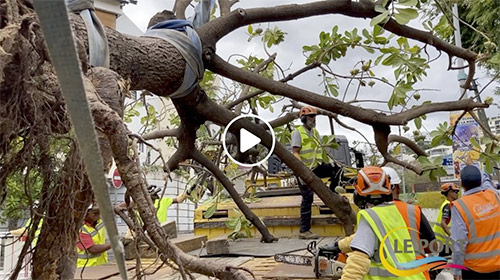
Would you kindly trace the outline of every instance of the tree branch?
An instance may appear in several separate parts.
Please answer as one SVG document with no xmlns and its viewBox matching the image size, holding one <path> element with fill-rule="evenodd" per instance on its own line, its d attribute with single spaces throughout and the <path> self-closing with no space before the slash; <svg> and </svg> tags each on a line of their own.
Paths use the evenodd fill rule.
<svg viewBox="0 0 500 280">
<path fill-rule="evenodd" d="M 391 143 L 396 142 L 405 144 L 405 145 L 411 149 L 419 156 L 425 156 L 427 157 L 428 155 L 422 148 L 418 146 L 415 142 L 408 138 L 401 136 L 392 134 L 388 136 L 388 142 Z"/>
<path fill-rule="evenodd" d="M 289 123 L 292 121 L 293 121 L 298 118 L 299 112 L 290 112 L 285 115 L 269 122 L 272 128 L 280 127 L 281 126 Z M 263 127 L 266 128 L 265 124 L 262 124 Z"/>
<path fill-rule="evenodd" d="M 310 70 L 318 67 L 321 65 L 319 62 L 315 62 L 304 67 L 293 73 L 288 75 L 284 78 L 278 81 L 285 83 L 306 72 Z M 239 98 L 226 105 L 225 104 L 225 108 L 230 109 L 238 104 L 265 92 L 264 90 L 258 90 L 256 91 L 251 93 L 245 96 Z"/>
<path fill-rule="evenodd" d="M 476 115 L 474 111 L 468 111 L 468 112 L 472 117 L 480 126 L 482 128 L 483 132 L 493 139 L 497 141 L 500 141 L 500 138 L 492 133 L 488 127 L 482 122 L 481 121 Z"/>
<path fill-rule="evenodd" d="M 240 0 L 219 0 L 218 3 L 219 1 L 220 12 L 221 16 L 224 16 L 230 13 L 230 8 Z"/>
<path fill-rule="evenodd" d="M 418 174 L 422 174 L 423 171 L 420 168 L 409 163 L 395 158 L 389 154 L 388 150 L 388 146 L 389 142 L 388 140 L 390 132 L 390 127 L 386 125 L 380 125 L 376 126 L 372 126 L 375 134 L 375 142 L 377 147 L 384 158 L 385 163 L 392 162 L 402 166 L 413 171 Z M 399 139 L 402 140 L 404 139 Z"/>
<path fill-rule="evenodd" d="M 186 9 L 189 5 L 191 1 L 192 0 L 176 0 L 174 4 L 173 11 L 177 19 L 185 19 L 185 11 Z"/>
<path fill-rule="evenodd" d="M 276 142 L 274 153 L 302 179 L 320 198 L 334 213 L 344 225 L 345 233 L 350 236 L 354 231 L 355 216 L 347 199 L 342 197 L 328 189 L 322 181 L 308 168 L 300 161 L 296 158 L 278 142 Z M 224 126 L 228 124 L 237 115 L 230 111 L 217 105 L 205 95 L 201 96 L 187 96 L 182 103 L 192 104 L 197 112 L 201 114 L 211 121 L 219 125 Z M 244 118 L 233 123 L 230 128 L 231 132 L 236 134 L 243 127 L 261 139 L 263 144 L 267 147 L 271 147 L 272 141 L 271 135 L 262 127 Z M 195 99 L 196 102 L 190 101 L 190 99 Z"/>
<path fill-rule="evenodd" d="M 478 103 L 468 99 L 450 102 L 435 103 L 427 104 L 415 107 L 403 112 L 391 115 L 382 114 L 370 109 L 363 108 L 351 105 L 333 98 L 322 96 L 312 92 L 265 78 L 230 64 L 215 54 L 210 54 L 211 59 L 208 63 L 208 68 L 214 72 L 229 78 L 261 89 L 273 94 L 283 96 L 315 106 L 356 120 L 369 125 L 375 125 L 379 124 L 390 125 L 405 125 L 408 121 L 425 114 L 440 111 L 444 111 L 463 110 L 477 108 L 485 108 L 489 106 L 482 103 Z"/>
<path fill-rule="evenodd" d="M 269 57 L 265 60 L 263 61 L 252 70 L 252 73 L 259 74 L 260 71 L 267 66 L 276 59 L 276 53 L 275 53 Z M 244 99 L 248 94 L 250 87 L 251 86 L 245 85 L 238 99 Z M 240 114 L 243 106 L 243 102 L 242 102 L 238 104 L 237 104 L 234 109 L 237 114 Z"/>
<path fill-rule="evenodd" d="M 144 140 L 148 140 L 159 139 L 167 137 L 178 137 L 179 135 L 179 129 L 177 128 L 174 129 L 158 130 L 142 135 L 142 137 Z"/>
<path fill-rule="evenodd" d="M 234 187 L 234 185 L 214 163 L 205 156 L 199 151 L 196 149 L 190 152 L 190 156 L 196 161 L 206 167 L 221 183 L 228 192 L 235 203 L 245 216 L 258 230 L 262 235 L 261 241 L 267 243 L 271 243 L 278 240 L 278 239 L 274 237 L 260 219 L 251 210 L 245 203 L 238 193 Z"/>
<path fill-rule="evenodd" d="M 352 17 L 361 18 L 375 18 L 378 14 L 375 10 L 375 4 L 370 1 L 361 1 L 357 2 L 348 0 L 338 0 L 336 1 L 320 1 L 299 5 L 295 4 L 278 6 L 266 8 L 242 9 L 238 9 L 225 16 L 215 19 L 201 27 L 199 31 L 201 39 L 205 46 L 214 49 L 217 41 L 237 28 L 251 24 L 263 22 L 271 22 L 293 20 L 314 16 L 329 14 L 340 14 Z M 464 59 L 468 61 L 475 61 L 477 57 L 476 53 L 456 46 L 445 41 L 433 35 L 429 32 L 420 30 L 404 25 L 400 25 L 395 20 L 391 19 L 381 27 L 395 34 L 413 39 L 433 46 L 447 53 Z"/>
</svg>

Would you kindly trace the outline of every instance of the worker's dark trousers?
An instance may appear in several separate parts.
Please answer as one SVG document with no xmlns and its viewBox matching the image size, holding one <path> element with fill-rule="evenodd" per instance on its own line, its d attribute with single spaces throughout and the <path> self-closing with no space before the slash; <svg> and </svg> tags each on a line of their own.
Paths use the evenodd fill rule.
<svg viewBox="0 0 500 280">
<path fill-rule="evenodd" d="M 314 193 L 310 187 L 306 185 L 299 184 L 300 191 L 302 196 L 301 207 L 301 221 L 300 232 L 305 232 L 310 230 L 311 226 L 311 210 L 313 201 L 313 197 Z M 322 163 L 322 164 L 316 167 L 312 170 L 314 174 L 320 178 L 330 178 L 331 183 L 329 187 L 334 192 L 340 177 L 341 176 L 340 167 L 329 164 Z"/>
<path fill-rule="evenodd" d="M 493 279 L 497 280 L 500 279 L 500 271 L 493 272 L 489 273 L 480 273 L 470 270 L 462 270 L 462 279 L 465 280 L 476 280 L 489 279 Z"/>
</svg>

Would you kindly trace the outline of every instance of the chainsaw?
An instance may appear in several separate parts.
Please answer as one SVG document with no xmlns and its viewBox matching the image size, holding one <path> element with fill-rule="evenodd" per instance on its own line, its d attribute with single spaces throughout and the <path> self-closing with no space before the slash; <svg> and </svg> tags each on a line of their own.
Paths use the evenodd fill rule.
<svg viewBox="0 0 500 280">
<path fill-rule="evenodd" d="M 316 278 L 329 277 L 337 279 L 341 277 L 342 271 L 345 266 L 346 255 L 342 254 L 334 254 L 333 252 L 321 249 L 316 246 L 317 245 L 316 241 L 313 241 L 308 244 L 307 249 L 313 256 L 305 256 L 289 254 L 276 254 L 273 259 L 277 262 L 299 265 L 308 266 L 312 266 Z"/>
</svg>

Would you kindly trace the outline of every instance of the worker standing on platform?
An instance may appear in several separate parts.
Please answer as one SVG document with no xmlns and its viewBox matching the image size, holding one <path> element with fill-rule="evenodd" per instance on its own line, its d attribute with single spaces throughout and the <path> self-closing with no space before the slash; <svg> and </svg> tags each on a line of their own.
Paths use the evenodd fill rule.
<svg viewBox="0 0 500 280">
<path fill-rule="evenodd" d="M 335 192 L 335 188 L 342 177 L 342 169 L 338 165 L 323 162 L 323 148 L 321 145 L 320 135 L 316 129 L 316 118 L 317 112 L 316 108 L 309 106 L 305 106 L 301 108 L 299 115 L 302 123 L 292 134 L 292 147 L 294 156 L 303 162 L 307 167 L 311 168 L 314 174 L 320 178 L 330 178 L 330 189 Z M 311 227 L 311 213 L 314 193 L 310 187 L 306 185 L 299 179 L 299 187 L 302 195 L 301 208 L 301 222 L 299 237 L 301 239 L 316 239 L 319 237 L 310 231 Z"/>
<path fill-rule="evenodd" d="M 100 211 L 96 204 L 91 204 L 86 214 L 83 226 L 80 231 L 79 237 L 80 241 L 77 245 L 77 268 L 83 267 L 96 266 L 104 264 L 108 262 L 108 257 L 107 252 L 111 247 L 110 243 L 106 243 L 106 232 L 103 221 L 100 218 Z"/>
<path fill-rule="evenodd" d="M 464 188 L 463 196 L 452 203 L 451 218 L 451 236 L 454 241 L 453 264 L 462 265 L 470 270 L 453 269 L 455 280 L 465 279 L 500 279 L 500 196 L 494 189 L 491 181 L 484 180 L 481 171 L 475 166 L 470 165 L 463 168 L 460 175 L 462 187 Z"/>
</svg>

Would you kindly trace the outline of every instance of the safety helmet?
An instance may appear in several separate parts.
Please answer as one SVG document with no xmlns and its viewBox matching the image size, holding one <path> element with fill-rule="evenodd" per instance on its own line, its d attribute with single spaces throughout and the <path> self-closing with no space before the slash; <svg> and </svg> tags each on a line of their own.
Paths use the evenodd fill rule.
<svg viewBox="0 0 500 280">
<path fill-rule="evenodd" d="M 396 185 L 401 183 L 401 180 L 398 174 L 394 169 L 390 167 L 384 166 L 382 168 L 390 178 L 389 177 L 391 186 L 392 185 Z"/>
<path fill-rule="evenodd" d="M 95 211 L 99 210 L 99 208 L 97 204 L 98 203 L 91 203 L 87 209 L 87 212 L 90 212 L 92 210 L 97 210 Z"/>
<path fill-rule="evenodd" d="M 148 187 L 148 191 L 150 195 L 157 195 L 162 189 L 161 187 L 154 185 L 149 185 Z"/>
<path fill-rule="evenodd" d="M 317 109 L 311 106 L 305 106 L 300 109 L 299 117 L 308 116 L 316 116 L 317 114 Z"/>
<path fill-rule="evenodd" d="M 361 169 L 358 173 L 357 180 L 357 184 L 355 185 L 355 189 L 358 194 L 362 196 L 385 195 L 391 194 L 391 189 L 389 179 L 386 173 L 382 168 L 373 166 L 369 166 Z"/>
<path fill-rule="evenodd" d="M 450 190 L 452 190 L 459 191 L 459 187 L 457 186 L 453 183 L 446 183 L 442 185 L 441 186 L 441 194 L 445 194 Z"/>
</svg>

